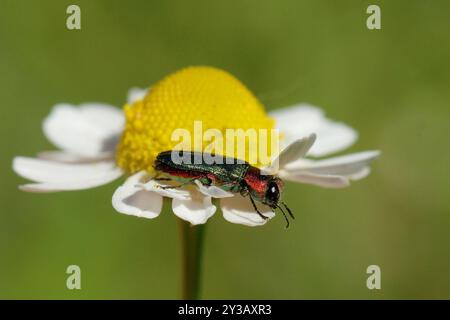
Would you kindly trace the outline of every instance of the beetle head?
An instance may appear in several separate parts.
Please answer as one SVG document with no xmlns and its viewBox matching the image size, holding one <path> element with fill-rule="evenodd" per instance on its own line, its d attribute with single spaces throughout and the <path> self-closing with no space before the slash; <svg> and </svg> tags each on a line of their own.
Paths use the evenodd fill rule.
<svg viewBox="0 0 450 320">
<path fill-rule="evenodd" d="M 277 208 L 280 199 L 281 191 L 282 193 L 283 184 L 282 180 L 277 177 L 274 177 L 267 181 L 264 197 L 261 202 L 269 206 L 274 209 Z"/>
<path fill-rule="evenodd" d="M 245 190 L 251 195 L 252 199 L 254 199 L 272 208 L 273 210 L 278 209 L 281 211 L 286 221 L 286 228 L 290 227 L 289 226 L 289 220 L 286 214 L 285 210 L 292 219 L 295 219 L 293 214 L 286 204 L 282 201 L 280 199 L 283 188 L 284 183 L 281 179 L 275 176 L 271 176 L 265 175 L 264 176 L 248 175 L 246 182 L 251 188 Z"/>
<path fill-rule="evenodd" d="M 280 196 L 282 191 L 283 185 L 283 181 L 276 177 L 274 177 L 268 181 L 264 197 L 263 203 L 269 206 L 273 209 L 280 209 L 286 221 L 286 228 L 288 228 L 290 223 L 285 211 L 283 210 L 282 205 L 287 211 L 287 212 L 292 219 L 296 219 L 295 218 L 288 206 L 284 202 L 280 200 Z"/>
</svg>

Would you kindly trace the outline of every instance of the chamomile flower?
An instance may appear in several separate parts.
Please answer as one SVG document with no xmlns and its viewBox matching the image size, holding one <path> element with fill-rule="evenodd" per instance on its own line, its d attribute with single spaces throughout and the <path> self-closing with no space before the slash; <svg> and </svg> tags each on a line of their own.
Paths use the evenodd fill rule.
<svg viewBox="0 0 450 320">
<path fill-rule="evenodd" d="M 15 173 L 34 182 L 20 186 L 20 190 L 32 192 L 52 192 L 89 189 L 109 183 L 124 175 L 127 179 L 115 192 L 112 198 L 113 207 L 120 213 L 153 219 L 160 214 L 164 197 L 171 198 L 173 214 L 193 224 L 203 224 L 217 211 L 212 199 L 217 197 L 225 219 L 231 222 L 251 226 L 263 225 L 268 221 L 256 213 L 250 201 L 238 194 L 232 194 L 213 186 L 209 188 L 198 183 L 182 188 L 166 188 L 168 184 L 153 178 L 156 174 L 153 167 L 157 155 L 174 147 L 176 143 L 171 140 L 171 135 L 174 130 L 182 128 L 192 133 L 194 121 L 201 120 L 204 129 L 216 129 L 223 132 L 226 128 L 266 130 L 279 129 L 283 137 L 283 150 L 278 157 L 278 175 L 283 179 L 296 182 L 313 184 L 323 187 L 337 188 L 349 186 L 350 180 L 360 180 L 370 172 L 369 163 L 378 156 L 379 151 L 369 151 L 320 160 L 312 157 L 322 157 L 345 149 L 356 141 L 357 133 L 347 125 L 327 119 L 319 108 L 307 105 L 299 105 L 286 108 L 267 114 L 261 104 L 243 84 L 227 72 L 210 67 L 188 67 L 168 76 L 147 90 L 134 88 L 129 91 L 128 101 L 123 110 L 102 103 L 88 103 L 77 106 L 66 104 L 56 105 L 43 123 L 44 134 L 59 150 L 39 153 L 35 158 L 17 157 L 12 161 Z M 271 219 L 276 214 L 268 207 L 258 203 L 259 212 Z"/>
</svg>

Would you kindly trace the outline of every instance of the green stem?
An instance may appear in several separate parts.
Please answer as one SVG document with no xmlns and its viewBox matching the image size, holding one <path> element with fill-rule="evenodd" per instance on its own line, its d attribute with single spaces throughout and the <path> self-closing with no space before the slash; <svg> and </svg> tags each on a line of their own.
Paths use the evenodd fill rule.
<svg viewBox="0 0 450 320">
<path fill-rule="evenodd" d="M 202 250 L 204 230 L 206 226 L 202 225 L 192 226 L 186 221 L 179 219 L 180 232 L 182 247 L 182 299 L 189 300 L 199 299 L 199 292 L 201 269 Z"/>
</svg>

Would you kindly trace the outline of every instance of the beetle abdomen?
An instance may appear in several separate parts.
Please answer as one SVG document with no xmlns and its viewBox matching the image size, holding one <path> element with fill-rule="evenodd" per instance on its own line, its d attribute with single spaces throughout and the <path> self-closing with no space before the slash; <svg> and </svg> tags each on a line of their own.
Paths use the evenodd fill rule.
<svg viewBox="0 0 450 320">
<path fill-rule="evenodd" d="M 180 161 L 173 161 L 172 156 L 172 151 L 166 151 L 159 154 L 158 155 L 155 162 L 155 169 L 164 172 L 171 174 L 170 171 L 178 176 L 180 175 L 193 176 L 204 176 L 213 175 L 216 179 L 223 183 L 238 183 L 242 180 L 250 166 L 247 162 L 236 163 L 236 159 L 223 157 L 219 159 L 218 163 L 208 164 L 203 161 L 203 157 L 205 154 L 200 152 L 180 151 Z"/>
</svg>

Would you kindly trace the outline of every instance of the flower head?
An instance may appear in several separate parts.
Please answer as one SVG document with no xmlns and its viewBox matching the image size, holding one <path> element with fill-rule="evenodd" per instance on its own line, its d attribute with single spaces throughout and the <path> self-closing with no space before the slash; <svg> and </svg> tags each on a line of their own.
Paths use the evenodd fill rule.
<svg viewBox="0 0 450 320">
<path fill-rule="evenodd" d="M 306 105 L 299 105 L 283 109 L 267 114 L 261 104 L 245 86 L 227 72 L 209 67 L 189 67 L 168 76 L 148 90 L 132 89 L 123 112 L 112 106 L 96 103 L 78 105 L 58 104 L 44 121 L 43 129 L 46 137 L 61 150 L 40 153 L 36 158 L 15 157 L 12 168 L 20 175 L 35 182 L 20 186 L 23 191 L 38 192 L 52 192 L 93 188 L 111 182 L 124 174 L 129 175 L 124 184 L 117 189 L 112 198 L 113 207 L 120 213 L 153 219 L 160 214 L 164 197 L 172 198 L 172 211 L 179 217 L 193 224 L 204 224 L 217 210 L 211 199 L 218 197 L 224 218 L 231 222 L 251 226 L 264 225 L 267 220 L 257 213 L 248 198 L 222 189 L 214 185 L 204 185 L 198 181 L 181 188 L 170 188 L 171 181 L 165 182 L 155 179 L 154 162 L 159 153 L 176 148 L 177 142 L 172 140 L 172 133 L 179 128 L 191 133 L 195 131 L 194 122 L 200 120 L 204 129 L 212 129 L 222 132 L 228 129 L 278 129 L 283 137 L 283 151 L 275 157 L 279 166 L 275 173 L 285 180 L 335 188 L 349 186 L 349 181 L 364 178 L 370 170 L 367 164 L 378 156 L 379 151 L 369 151 L 322 160 L 315 160 L 307 157 L 321 157 L 341 150 L 351 145 L 357 138 L 356 132 L 344 124 L 328 120 L 320 109 Z M 272 209 L 256 202 L 257 209 L 268 219 L 274 216 Z M 203 151 L 208 139 L 202 137 L 200 143 L 189 147 L 195 151 Z M 236 149 L 224 149 L 223 155 L 234 157 Z M 269 147 L 269 154 L 276 155 L 278 151 Z M 244 159 L 252 155 L 252 150 L 247 149 Z M 263 165 L 258 158 L 255 166 Z"/>
<path fill-rule="evenodd" d="M 152 171 L 154 161 L 160 152 L 171 150 L 176 146 L 177 142 L 170 139 L 174 130 L 185 129 L 193 134 L 195 121 L 201 121 L 203 130 L 214 129 L 218 130 L 224 134 L 226 129 L 264 129 L 269 130 L 274 127 L 274 120 L 266 114 L 262 105 L 250 91 L 238 80 L 230 74 L 222 70 L 210 67 L 188 67 L 168 76 L 152 87 L 150 91 L 143 98 L 126 105 L 124 109 L 126 120 L 126 124 L 117 153 L 117 164 L 127 172 L 134 173 L 141 170 Z M 189 147 L 195 151 L 202 151 L 208 142 L 202 137 L 201 143 Z M 234 148 L 228 156 L 232 157 L 236 154 Z"/>
</svg>

